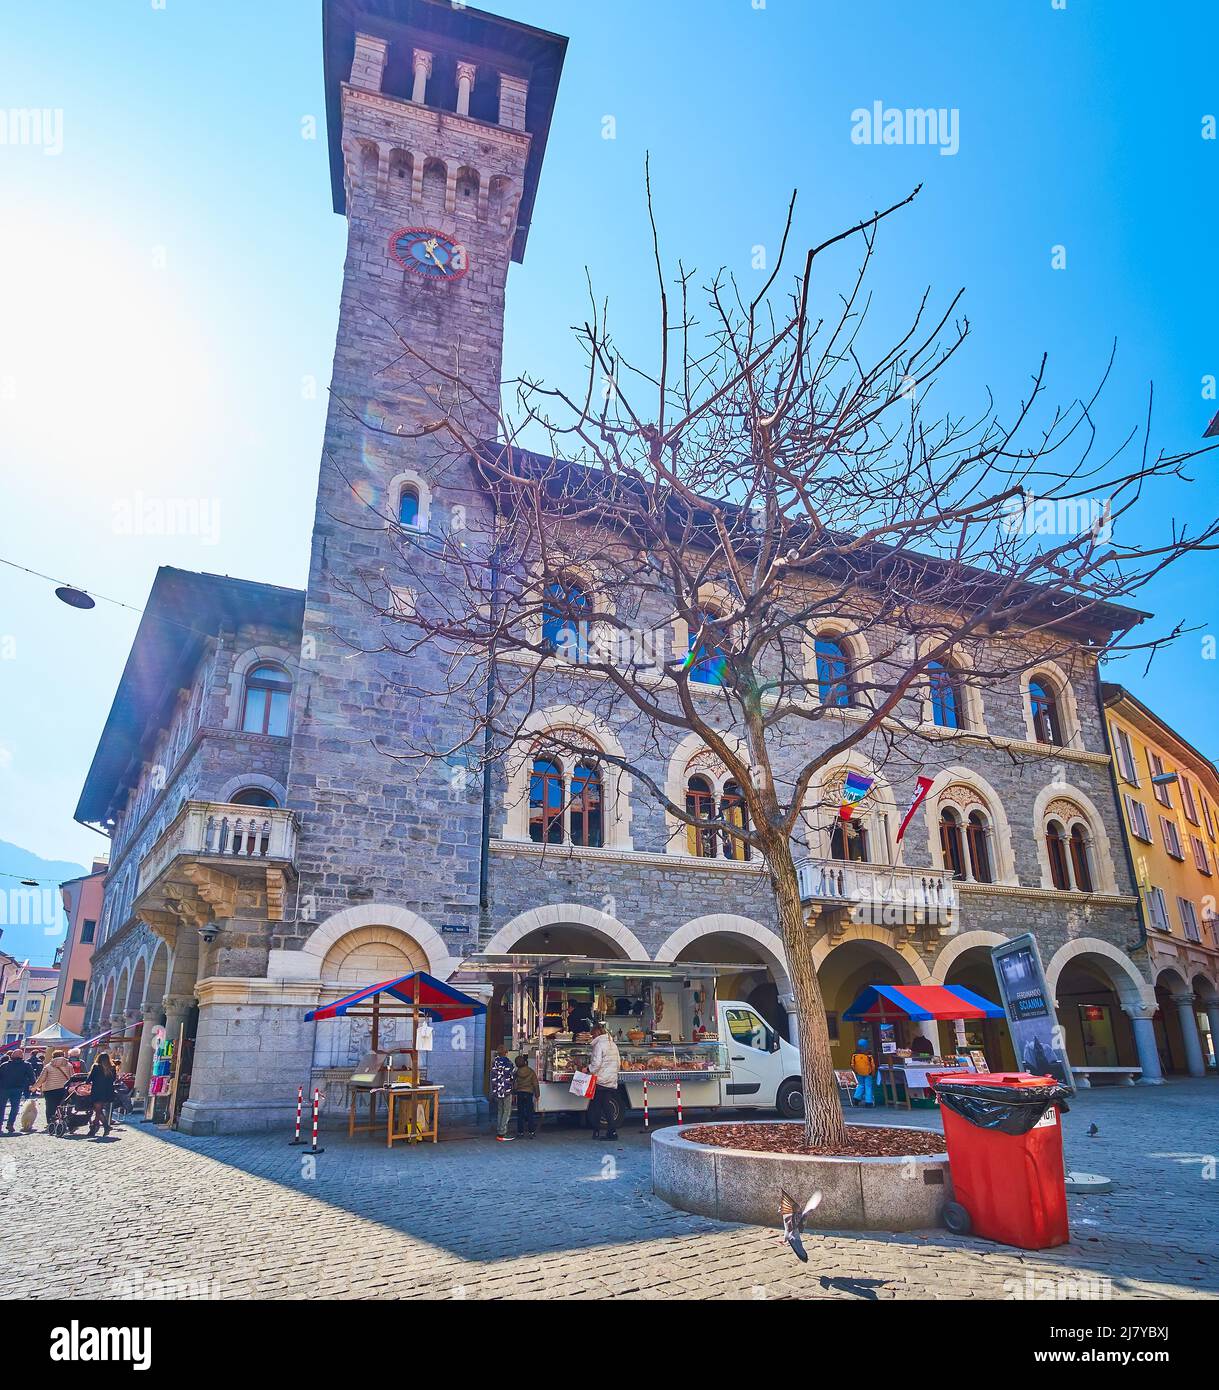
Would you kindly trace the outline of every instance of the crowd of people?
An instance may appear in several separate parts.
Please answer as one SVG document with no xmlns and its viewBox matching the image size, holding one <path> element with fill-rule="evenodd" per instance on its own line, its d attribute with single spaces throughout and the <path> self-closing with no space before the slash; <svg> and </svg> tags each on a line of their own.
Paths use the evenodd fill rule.
<svg viewBox="0 0 1219 1390">
<path fill-rule="evenodd" d="M 44 1055 L 33 1049 L 14 1048 L 0 1057 L 0 1136 L 32 1132 L 37 1121 L 37 1099 L 42 1098 L 45 1132 L 71 1132 L 87 1119 L 89 1137 L 109 1137 L 116 1105 L 120 1110 L 128 1110 L 132 1078 L 119 1075 L 114 1061 L 106 1051 L 98 1053 L 86 1075 L 80 1049 L 53 1049 Z"/>
</svg>

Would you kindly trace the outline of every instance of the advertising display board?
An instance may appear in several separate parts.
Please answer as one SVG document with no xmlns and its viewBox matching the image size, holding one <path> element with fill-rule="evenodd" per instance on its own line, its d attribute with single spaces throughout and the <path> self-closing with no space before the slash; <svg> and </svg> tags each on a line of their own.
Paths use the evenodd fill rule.
<svg viewBox="0 0 1219 1390">
<path fill-rule="evenodd" d="M 992 961 L 1018 1067 L 1035 1075 L 1050 1075 L 1066 1086 L 1074 1086 L 1062 1031 L 1058 1024 L 1036 941 L 1032 934 L 1024 934 L 992 950 Z"/>
</svg>

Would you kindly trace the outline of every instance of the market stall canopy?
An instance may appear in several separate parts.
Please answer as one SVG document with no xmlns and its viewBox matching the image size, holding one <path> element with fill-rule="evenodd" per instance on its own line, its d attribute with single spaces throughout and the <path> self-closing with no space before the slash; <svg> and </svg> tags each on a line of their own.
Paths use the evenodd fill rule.
<svg viewBox="0 0 1219 1390">
<path fill-rule="evenodd" d="M 486 1013 L 485 1004 L 423 971 L 418 971 L 365 987 L 325 1006 L 305 1013 L 305 1021 L 318 1021 L 344 1016 L 353 1008 L 382 994 L 387 994 L 411 1006 L 415 1005 L 417 985 L 419 1012 L 438 1022 L 446 1022 Z"/>
<path fill-rule="evenodd" d="M 879 985 L 867 988 L 843 1015 L 845 1021 L 889 1022 L 901 1019 L 946 1021 L 953 1020 L 1001 1019 L 1005 1016 L 1002 1008 L 969 990 L 959 986 L 893 986 Z"/>
<path fill-rule="evenodd" d="M 82 1046 L 86 1043 L 86 1039 L 65 1028 L 59 1023 L 55 1023 L 25 1040 L 26 1045 L 41 1045 L 71 1047 Z"/>
</svg>

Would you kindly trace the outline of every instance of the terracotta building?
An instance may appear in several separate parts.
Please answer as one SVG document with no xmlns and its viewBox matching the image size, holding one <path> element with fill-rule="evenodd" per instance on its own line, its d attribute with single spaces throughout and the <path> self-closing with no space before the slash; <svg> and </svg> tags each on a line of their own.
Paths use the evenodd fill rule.
<svg viewBox="0 0 1219 1390">
<path fill-rule="evenodd" d="M 102 914 L 104 885 L 108 866 L 107 858 L 95 858 L 89 874 L 61 883 L 60 889 L 68 925 L 66 935 L 57 955 L 60 977 L 51 1012 L 51 1022 L 58 1022 L 71 1033 L 82 1034 L 85 1020 L 85 1005 L 98 929 Z"/>
</svg>

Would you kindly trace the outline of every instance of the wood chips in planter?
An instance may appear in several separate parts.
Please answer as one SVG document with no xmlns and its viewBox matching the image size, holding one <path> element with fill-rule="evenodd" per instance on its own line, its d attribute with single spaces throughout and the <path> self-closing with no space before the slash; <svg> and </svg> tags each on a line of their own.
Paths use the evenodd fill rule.
<svg viewBox="0 0 1219 1390">
<path fill-rule="evenodd" d="M 685 1130 L 682 1137 L 696 1143 L 762 1153 L 846 1157 L 900 1157 L 944 1154 L 946 1146 L 943 1136 L 900 1127 L 877 1127 L 852 1124 L 848 1126 L 848 1140 L 845 1144 L 807 1147 L 804 1142 L 804 1129 L 802 1123 L 744 1123 L 696 1127 Z"/>
</svg>

